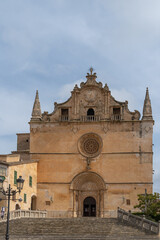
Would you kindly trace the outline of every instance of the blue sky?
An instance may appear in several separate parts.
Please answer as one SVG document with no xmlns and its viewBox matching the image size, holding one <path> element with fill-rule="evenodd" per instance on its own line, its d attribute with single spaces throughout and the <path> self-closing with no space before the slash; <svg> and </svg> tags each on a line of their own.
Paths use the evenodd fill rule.
<svg viewBox="0 0 160 240">
<path fill-rule="evenodd" d="M 75 0 L 1 0 L 0 3 L 0 153 L 4 154 L 16 149 L 16 132 L 29 132 L 29 127 L 28 123 L 30 119 L 36 89 L 39 90 L 42 111 L 53 111 L 54 101 L 60 102 L 65 100 L 70 96 L 70 92 L 75 84 L 85 80 L 85 76 L 90 66 L 93 66 L 98 75 L 98 81 L 108 84 L 114 97 L 121 101 L 128 100 L 130 111 L 137 109 L 142 113 L 144 99 L 146 87 L 149 87 L 150 96 L 152 104 L 153 116 L 155 121 L 154 130 L 154 137 L 153 141 L 154 145 L 154 190 L 160 192 L 160 151 L 159 147 L 160 139 L 160 93 L 159 95 L 160 86 L 160 0 L 154 0 Z"/>
</svg>

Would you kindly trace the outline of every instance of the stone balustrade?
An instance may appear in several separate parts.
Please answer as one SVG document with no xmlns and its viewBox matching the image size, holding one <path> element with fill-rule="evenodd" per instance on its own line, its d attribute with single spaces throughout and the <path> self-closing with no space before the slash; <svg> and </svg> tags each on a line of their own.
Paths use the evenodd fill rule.
<svg viewBox="0 0 160 240">
<path fill-rule="evenodd" d="M 74 211 L 47 211 L 29 210 L 15 210 L 10 212 L 10 219 L 27 218 L 68 218 L 77 217 L 78 215 L 79 214 L 72 212 Z M 103 211 L 98 214 L 98 216 L 101 216 L 103 218 L 117 218 L 117 211 L 113 210 L 114 211 Z M 5 221 L 6 221 L 7 217 L 7 213 L 5 213 L 4 216 L 3 220 L 1 219 L 0 218 L 0 222 Z"/>
<path fill-rule="evenodd" d="M 69 116 L 67 115 L 62 116 L 60 117 L 60 121 L 69 121 Z"/>
<path fill-rule="evenodd" d="M 156 234 L 160 236 L 160 222 L 158 223 L 154 222 L 144 218 L 144 217 L 137 216 L 133 214 L 130 213 L 132 212 L 126 212 L 125 210 L 118 208 L 117 215 L 118 220 L 123 223 L 130 225 L 134 227 L 136 227 L 148 232 L 148 233 L 152 234 Z"/>
<path fill-rule="evenodd" d="M 118 121 L 122 120 L 122 115 L 120 114 L 114 114 L 111 116 L 111 120 L 114 121 Z"/>
<path fill-rule="evenodd" d="M 100 116 L 98 115 L 92 115 L 94 116 L 90 115 L 88 116 L 81 116 L 81 121 L 86 122 L 91 122 L 100 121 Z"/>
<path fill-rule="evenodd" d="M 40 211 L 36 210 L 38 211 L 32 210 L 14 210 L 16 211 L 11 211 L 10 214 L 10 221 L 11 219 L 24 218 L 46 218 L 47 214 L 47 211 Z M 2 221 L 6 221 L 7 219 L 7 212 L 6 214 L 5 212 L 4 217 L 3 219 L 0 219 L 0 223 Z"/>
</svg>

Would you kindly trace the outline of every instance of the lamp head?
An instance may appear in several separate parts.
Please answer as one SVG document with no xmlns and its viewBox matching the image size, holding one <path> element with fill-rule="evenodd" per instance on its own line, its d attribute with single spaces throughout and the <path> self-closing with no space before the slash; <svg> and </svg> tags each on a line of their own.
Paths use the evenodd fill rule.
<svg viewBox="0 0 160 240">
<path fill-rule="evenodd" d="M 19 191 L 20 193 L 23 188 L 24 180 L 23 178 L 22 180 L 22 176 L 18 176 L 20 177 L 17 179 L 17 188 Z"/>
<path fill-rule="evenodd" d="M 0 189 L 3 189 L 3 183 L 5 179 L 5 177 L 4 176 L 0 176 Z"/>
</svg>

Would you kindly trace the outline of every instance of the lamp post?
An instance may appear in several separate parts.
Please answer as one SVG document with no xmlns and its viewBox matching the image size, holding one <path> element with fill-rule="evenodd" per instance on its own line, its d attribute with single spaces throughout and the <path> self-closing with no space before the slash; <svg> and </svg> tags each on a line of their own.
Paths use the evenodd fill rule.
<svg viewBox="0 0 160 240">
<path fill-rule="evenodd" d="M 0 193 L 1 191 L 4 196 L 8 197 L 8 204 L 7 219 L 6 235 L 6 240 L 9 240 L 9 226 L 10 210 L 10 200 L 11 196 L 13 196 L 18 192 L 20 193 L 23 188 L 24 180 L 23 178 L 22 180 L 22 176 L 19 176 L 19 177 L 16 182 L 17 182 L 17 189 L 19 190 L 15 191 L 17 190 L 12 190 L 10 183 L 9 186 L 6 191 L 5 189 L 4 191 L 3 185 L 3 181 L 4 183 L 5 178 L 4 176 L 0 176 Z"/>
</svg>

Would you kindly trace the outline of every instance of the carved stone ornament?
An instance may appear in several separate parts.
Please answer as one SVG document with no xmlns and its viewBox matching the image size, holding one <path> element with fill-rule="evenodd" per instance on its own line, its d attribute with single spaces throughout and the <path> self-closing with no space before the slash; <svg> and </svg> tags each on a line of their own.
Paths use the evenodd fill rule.
<svg viewBox="0 0 160 240">
<path fill-rule="evenodd" d="M 37 128 L 31 128 L 30 132 L 31 131 L 34 135 L 38 130 Z"/>
<path fill-rule="evenodd" d="M 85 96 L 85 100 L 88 102 L 94 102 L 95 101 L 97 97 L 97 93 L 96 90 L 88 89 L 90 90 L 87 90 L 84 96 Z"/>
<path fill-rule="evenodd" d="M 146 134 L 147 133 L 151 132 L 149 131 L 152 130 L 152 128 L 148 126 L 146 126 L 144 130 L 145 130 Z"/>
<path fill-rule="evenodd" d="M 101 137 L 98 135 L 94 133 L 89 133 L 85 134 L 79 139 L 78 144 L 78 149 L 81 154 L 86 157 L 92 158 L 98 156 L 100 153 L 102 149 L 103 144 L 102 141 Z"/>
<path fill-rule="evenodd" d="M 103 130 L 105 134 L 109 131 L 109 126 L 107 125 L 103 125 L 102 127 L 102 131 Z"/>
<path fill-rule="evenodd" d="M 71 129 L 74 134 L 76 134 L 78 132 L 79 128 L 77 126 L 73 126 Z"/>
</svg>

